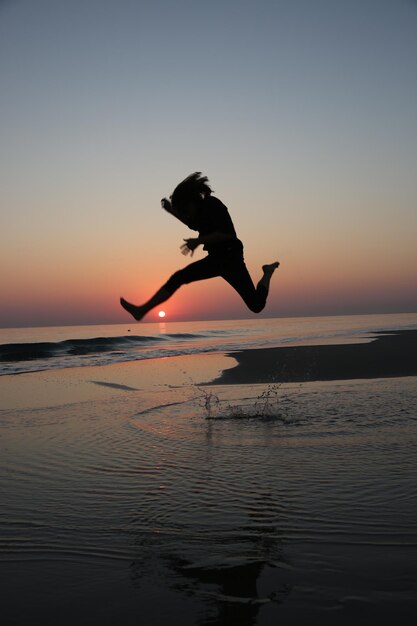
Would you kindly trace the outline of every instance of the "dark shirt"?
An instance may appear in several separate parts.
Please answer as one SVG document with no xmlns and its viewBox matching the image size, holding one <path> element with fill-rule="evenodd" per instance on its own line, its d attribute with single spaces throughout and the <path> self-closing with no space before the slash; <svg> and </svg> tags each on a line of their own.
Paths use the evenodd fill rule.
<svg viewBox="0 0 417 626">
<path fill-rule="evenodd" d="M 209 196 L 199 204 L 196 214 L 188 225 L 192 229 L 198 231 L 200 236 L 208 235 L 214 233 L 221 233 L 231 236 L 231 239 L 218 243 L 208 243 L 204 245 L 203 249 L 212 254 L 220 254 L 234 252 L 241 252 L 243 248 L 242 244 L 238 238 L 232 221 L 226 206 L 217 197 Z"/>
</svg>

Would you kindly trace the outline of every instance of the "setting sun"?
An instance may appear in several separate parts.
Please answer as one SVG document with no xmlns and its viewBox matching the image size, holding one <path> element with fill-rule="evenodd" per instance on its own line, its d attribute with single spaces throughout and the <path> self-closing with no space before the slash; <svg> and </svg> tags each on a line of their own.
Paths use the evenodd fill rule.
<svg viewBox="0 0 417 626">
<path fill-rule="evenodd" d="M 164 318 L 166 314 L 165 311 L 161 311 L 163 310 L 159 311 L 158 315 L 160 318 Z"/>
</svg>

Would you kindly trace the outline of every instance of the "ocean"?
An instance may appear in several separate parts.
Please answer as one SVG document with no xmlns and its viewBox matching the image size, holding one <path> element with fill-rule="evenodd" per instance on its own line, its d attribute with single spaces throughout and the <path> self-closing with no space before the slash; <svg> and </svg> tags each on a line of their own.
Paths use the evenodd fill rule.
<svg viewBox="0 0 417 626">
<path fill-rule="evenodd" d="M 417 376 L 279 384 L 208 384 L 235 361 L 223 352 L 267 347 L 370 342 L 378 330 L 417 329 L 417 314 L 150 324 L 1 330 L 0 423 L 0 617 L 7 626 L 39 625 L 146 626 L 293 626 L 370 624 L 412 626 L 417 612 L 417 454 Z"/>
<path fill-rule="evenodd" d="M 215 352 L 235 351 L 251 348 L 270 347 L 284 345 L 336 343 L 347 341 L 366 341 L 378 330 L 411 329 L 417 328 L 417 314 L 393 314 L 328 317 L 264 319 L 172 323 L 168 322 L 115 325 L 105 325 L 0 329 L 0 375 L 65 368 L 105 365 L 147 359 Z"/>
</svg>

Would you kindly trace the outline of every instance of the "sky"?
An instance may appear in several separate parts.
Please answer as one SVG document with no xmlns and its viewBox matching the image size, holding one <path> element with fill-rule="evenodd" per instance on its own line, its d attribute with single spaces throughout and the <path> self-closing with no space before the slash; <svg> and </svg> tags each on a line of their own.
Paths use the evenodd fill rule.
<svg viewBox="0 0 417 626">
<path fill-rule="evenodd" d="M 417 312 L 417 1 L 405 0 L 163 0 L 0 0 L 0 249 L 0 327 L 130 322 L 128 314 L 119 307 L 120 295 L 140 305 L 176 271 L 190 261 L 179 250 L 182 240 L 195 234 L 162 210 L 159 201 L 190 173 L 199 170 L 209 177 L 215 193 L 228 207 L 245 250 L 245 260 L 255 282 L 261 277 L 261 264 L 280 260 L 263 317 Z M 164 306 L 166 321 L 255 318 L 228 284 L 218 278 L 182 287 Z M 155 321 L 157 310 L 145 319 Z M 200 247 L 193 260 L 204 255 Z"/>
</svg>

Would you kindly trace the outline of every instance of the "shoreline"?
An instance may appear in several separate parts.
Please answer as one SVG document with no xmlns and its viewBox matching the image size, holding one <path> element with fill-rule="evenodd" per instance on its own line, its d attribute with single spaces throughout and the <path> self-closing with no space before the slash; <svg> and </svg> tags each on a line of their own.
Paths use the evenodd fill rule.
<svg viewBox="0 0 417 626">
<path fill-rule="evenodd" d="M 234 367 L 224 370 L 218 378 L 209 382 L 210 385 L 273 383 L 292 383 L 322 381 L 365 379 L 417 376 L 417 330 L 401 330 L 399 331 L 379 331 L 373 340 L 367 343 L 355 343 L 331 345 L 310 345 L 251 349 L 225 353 L 225 356 L 234 358 L 237 362 Z"/>
<path fill-rule="evenodd" d="M 142 397 L 150 391 L 164 393 L 170 389 L 221 385 L 325 382 L 361 379 L 395 378 L 417 376 L 417 330 L 378 331 L 373 339 L 364 342 L 362 337 L 356 337 L 357 343 L 287 345 L 282 347 L 254 348 L 224 352 L 205 353 L 148 359 L 111 364 L 47 370 L 0 376 L 0 387 L 3 411 L 18 409 L 39 409 L 47 406 L 86 401 L 100 401 L 122 395 L 127 399 L 127 393 L 133 397 Z"/>
</svg>

